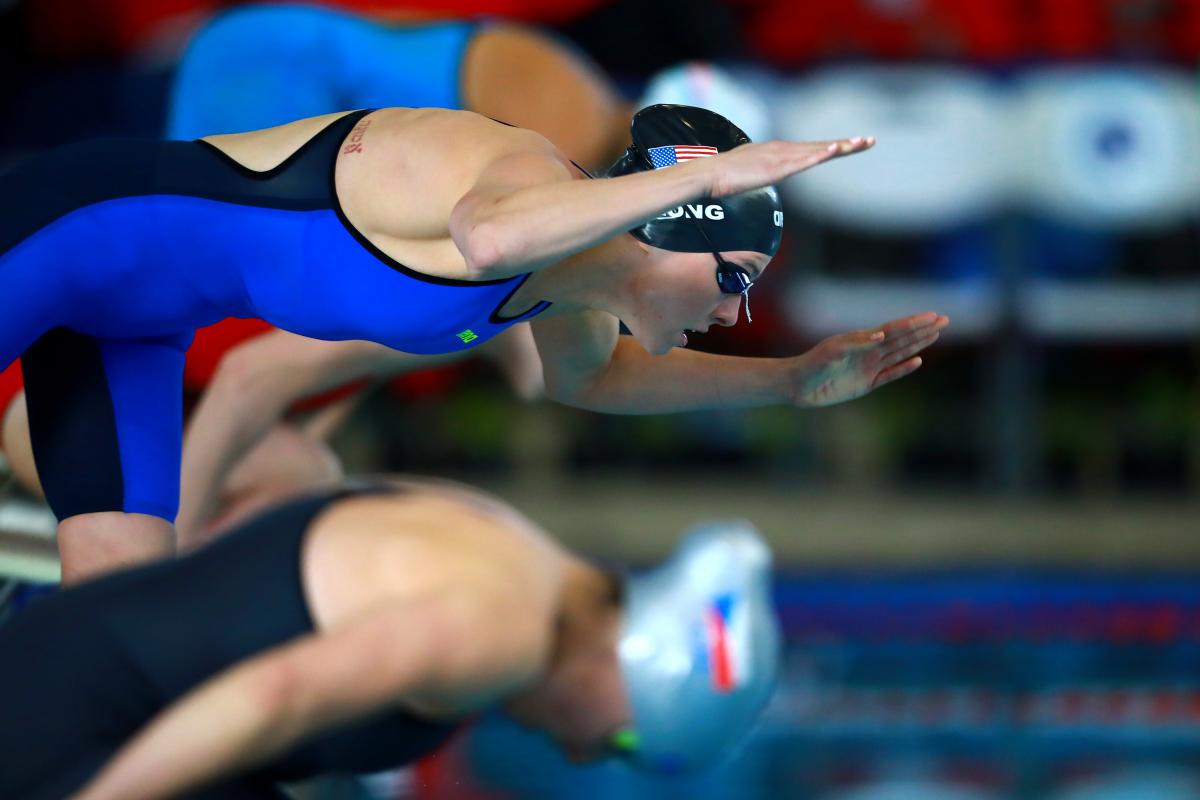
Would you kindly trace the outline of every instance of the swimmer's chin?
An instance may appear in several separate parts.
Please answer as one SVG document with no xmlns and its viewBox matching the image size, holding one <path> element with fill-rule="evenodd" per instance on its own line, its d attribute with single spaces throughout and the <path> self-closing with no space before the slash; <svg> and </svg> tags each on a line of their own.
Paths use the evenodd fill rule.
<svg viewBox="0 0 1200 800">
<path fill-rule="evenodd" d="M 675 349 L 686 348 L 688 344 L 688 339 L 686 333 L 680 332 L 673 339 L 665 341 L 661 347 L 651 352 L 654 355 L 666 355 Z"/>
<path fill-rule="evenodd" d="M 666 355 L 676 348 L 686 347 L 688 343 L 687 335 L 681 331 L 676 333 L 653 337 L 642 338 L 635 335 L 635 338 L 646 352 L 654 356 Z"/>
</svg>

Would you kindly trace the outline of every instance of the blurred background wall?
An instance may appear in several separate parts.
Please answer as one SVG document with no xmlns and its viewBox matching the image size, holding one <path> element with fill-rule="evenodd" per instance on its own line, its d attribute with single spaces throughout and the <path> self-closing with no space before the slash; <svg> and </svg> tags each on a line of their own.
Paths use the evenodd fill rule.
<svg viewBox="0 0 1200 800">
<path fill-rule="evenodd" d="M 914 376 L 844 407 L 610 418 L 542 403 L 520 404 L 484 366 L 421 375 L 379 388 L 337 443 L 353 469 L 447 475 L 495 489 L 569 543 L 604 558 L 641 563 L 665 554 L 681 528 L 700 517 L 746 516 L 763 528 L 780 554 L 779 600 L 790 642 L 786 681 L 756 741 L 725 771 L 685 787 L 641 781 L 607 768 L 574 770 L 495 720 L 418 776 L 377 780 L 379 791 L 437 796 L 633 796 L 790 797 L 829 800 L 1026 797 L 1078 800 L 1200 797 L 1200 72 L 1200 1 L 1191 0 L 668 0 L 656 4 L 597 0 L 437 0 L 392 2 L 336 3 L 379 19 L 410 20 L 484 13 L 545 26 L 581 47 L 634 98 L 651 72 L 685 59 L 719 60 L 768 100 L 775 136 L 798 139 L 874 134 L 880 142 L 872 152 L 801 175 L 783 187 L 789 222 L 786 244 L 754 295 L 754 324 L 695 338 L 694 346 L 719 352 L 766 355 L 796 354 L 825 336 L 927 309 L 949 314 L 953 323 Z M 212 0 L 2 0 L 0 6 L 0 166 L 59 143 L 97 135 L 160 135 L 173 68 L 192 31 L 229 4 Z"/>
</svg>

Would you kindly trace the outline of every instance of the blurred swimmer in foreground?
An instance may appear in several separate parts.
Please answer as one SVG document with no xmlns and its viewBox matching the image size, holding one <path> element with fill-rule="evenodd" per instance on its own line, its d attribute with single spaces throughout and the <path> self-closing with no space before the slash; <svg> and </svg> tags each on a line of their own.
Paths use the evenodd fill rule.
<svg viewBox="0 0 1200 800">
<path fill-rule="evenodd" d="M 629 578 L 590 565 L 505 504 L 464 486 L 410 481 L 349 485 L 278 506 L 193 554 L 113 574 L 41 600 L 0 631 L 0 796 L 30 799 L 146 800 L 186 795 L 192 798 L 280 798 L 274 784 L 334 771 L 362 772 L 400 766 L 432 751 L 471 715 L 498 706 L 518 722 L 548 735 L 577 762 L 613 754 L 649 771 L 675 773 L 709 767 L 745 738 L 772 693 L 780 652 L 778 624 L 770 603 L 770 551 L 747 523 L 713 523 L 693 532 L 666 563 Z"/>
</svg>

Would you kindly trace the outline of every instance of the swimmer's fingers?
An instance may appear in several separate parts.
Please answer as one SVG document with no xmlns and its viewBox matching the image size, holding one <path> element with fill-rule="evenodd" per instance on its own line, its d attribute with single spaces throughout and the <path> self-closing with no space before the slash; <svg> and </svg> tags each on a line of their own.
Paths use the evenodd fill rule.
<svg viewBox="0 0 1200 800">
<path fill-rule="evenodd" d="M 859 137 L 836 140 L 825 143 L 825 148 L 831 158 L 836 158 L 864 151 L 874 146 L 876 139 L 872 136 Z"/>
<path fill-rule="evenodd" d="M 889 355 L 919 339 L 937 333 L 949 324 L 948 317 L 931 312 L 924 312 L 886 323 L 876 328 L 847 334 L 843 339 L 846 350 L 864 350 L 878 347 L 883 355 Z"/>
<path fill-rule="evenodd" d="M 778 146 L 780 150 L 779 163 L 782 172 L 777 179 L 781 179 L 805 170 L 829 160 L 862 152 L 873 147 L 876 138 L 868 136 L 861 136 L 852 138 L 814 142 L 770 142 L 767 146 Z"/>
<path fill-rule="evenodd" d="M 924 335 L 906 337 L 904 343 L 882 354 L 880 361 L 880 366 L 889 367 L 898 364 L 910 358 L 933 344 L 939 338 L 940 332 L 936 331 Z"/>
<path fill-rule="evenodd" d="M 909 359 L 897 365 L 890 367 L 879 372 L 872 384 L 871 388 L 876 389 L 889 383 L 893 382 L 910 374 L 919 368 L 922 364 L 922 359 L 918 356 Z"/>
<path fill-rule="evenodd" d="M 844 353 L 860 352 L 864 368 L 868 370 L 878 370 L 874 386 L 883 385 L 878 379 L 880 374 L 887 373 L 890 369 L 907 361 L 936 342 L 940 336 L 940 330 L 931 325 L 901 337 L 885 340 L 883 331 L 867 331 L 852 333 L 839 338 L 839 350 Z M 893 375 L 881 381 L 885 383 L 903 375 Z"/>
<path fill-rule="evenodd" d="M 932 312 L 922 312 L 885 323 L 877 329 L 885 334 L 885 338 L 889 341 L 911 333 L 927 332 L 927 330 L 940 330 L 949 324 L 948 317 Z"/>
<path fill-rule="evenodd" d="M 777 183 L 786 178 L 834 158 L 860 152 L 874 145 L 874 137 L 854 137 L 856 138 L 816 142 L 792 142 L 779 140 L 741 146 L 720 154 L 718 157 L 694 160 L 695 168 L 709 171 L 710 196 L 722 197 Z"/>
<path fill-rule="evenodd" d="M 845 352 L 863 351 L 879 347 L 885 340 L 884 333 L 878 330 L 864 330 L 846 334 L 838 338 Z"/>
</svg>

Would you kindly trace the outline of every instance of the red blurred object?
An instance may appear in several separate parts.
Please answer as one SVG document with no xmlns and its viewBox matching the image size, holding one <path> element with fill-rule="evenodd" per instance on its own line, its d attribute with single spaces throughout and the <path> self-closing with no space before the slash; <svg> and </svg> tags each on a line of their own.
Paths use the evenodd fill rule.
<svg viewBox="0 0 1200 800">
<path fill-rule="evenodd" d="M 470 726 L 464 725 L 453 737 L 433 754 L 419 761 L 414 768 L 415 778 L 412 795 L 419 800 L 423 798 L 450 800 L 497 800 L 508 795 L 485 789 L 473 779 L 471 769 L 461 746 Z"/>
<path fill-rule="evenodd" d="M 564 23 L 605 4 L 609 0 L 406 0 L 402 2 L 387 2 L 383 0 L 342 0 L 325 4 L 359 12 L 372 16 L 400 18 L 411 17 L 435 17 L 448 18 L 482 15 L 489 15 L 540 23 L 555 24 Z"/>
<path fill-rule="evenodd" d="M 1114 609 L 1110 619 L 1109 637 L 1115 643 L 1130 643 L 1144 639 L 1145 633 L 1144 614 L 1138 607 L 1130 605 L 1119 605 Z"/>
<path fill-rule="evenodd" d="M 188 350 L 184 375 L 184 389 L 188 392 L 197 396 L 204 391 L 212 380 L 222 358 L 231 350 L 244 342 L 274 330 L 273 326 L 259 319 L 228 318 L 215 324 L 198 330 L 192 345 Z M 298 402 L 291 407 L 292 412 L 308 411 L 324 407 L 360 391 L 369 385 L 369 381 L 364 378 Z"/>
<path fill-rule="evenodd" d="M 31 0 L 28 4 L 28 45 L 35 54 L 55 58 L 112 56 L 128 53 L 137 49 L 173 21 L 190 18 L 201 19 L 226 4 L 220 0 L 156 0 L 152 3 L 135 0 Z"/>
<path fill-rule="evenodd" d="M 388 384 L 389 393 L 401 400 L 408 401 L 441 397 L 446 395 L 458 385 L 469 368 L 466 364 L 456 364 L 437 368 L 419 371 L 391 379 Z"/>
<path fill-rule="evenodd" d="M 1181 637 L 1183 627 L 1180 610 L 1171 606 L 1163 605 L 1157 606 L 1150 610 L 1147 622 L 1147 638 L 1152 642 L 1160 644 L 1174 641 Z"/>
<path fill-rule="evenodd" d="M 894 59 L 934 57 L 993 59 L 1011 57 L 1021 51 L 1021 17 L 1028 4 L 1014 0 L 815 0 L 801 4 L 783 0 L 751 0 L 743 4 L 751 8 L 745 32 L 764 56 L 781 65 L 793 65 L 826 58 L 863 57 Z"/>
<path fill-rule="evenodd" d="M 28 38 L 31 49 L 37 54 L 56 58 L 110 56 L 137 51 L 162 33 L 183 26 L 192 27 L 219 10 L 245 4 L 226 0 L 71 0 L 29 0 L 27 16 L 29 21 Z M 603 5 L 606 0 L 407 0 L 403 2 L 387 2 L 383 0 L 345 0 L 322 4 L 385 19 L 455 18 L 488 15 L 544 24 L 561 24 Z"/>
<path fill-rule="evenodd" d="M 794 66 L 824 59 L 853 57 L 895 59 L 950 58 L 990 62 L 1026 58 L 1078 58 L 1132 55 L 1194 62 L 1200 55 L 1200 0 L 808 0 L 726 0 L 744 22 L 744 32 L 753 45 L 754 54 L 777 65 Z M 28 0 L 29 44 L 37 54 L 53 57 L 110 56 L 135 51 L 165 31 L 193 25 L 224 8 L 244 4 L 227 0 Z M 604 0 L 342 0 L 324 4 L 384 19 L 452 18 L 487 15 L 549 25 L 562 25 L 611 2 Z"/>
<path fill-rule="evenodd" d="M 272 326 L 260 319 L 247 319 L 229 318 L 215 324 L 199 329 L 188 352 L 184 375 L 184 386 L 189 392 L 201 392 L 211 381 L 221 360 L 228 351 L 239 344 L 273 330 Z"/>
<path fill-rule="evenodd" d="M 1038 0 L 1029 21 L 1026 51 L 1056 58 L 1080 58 L 1101 55 L 1164 57 L 1194 61 L 1200 54 L 1200 2 L 1196 0 Z"/>
<path fill-rule="evenodd" d="M 0 447 L 3 447 L 3 421 L 9 407 L 13 400 L 23 389 L 23 376 L 20 361 L 16 360 L 0 373 Z"/>
<path fill-rule="evenodd" d="M 854 57 L 898 60 L 944 58 L 990 62 L 1035 58 L 1061 59 L 1130 56 L 1195 61 L 1200 55 L 1200 0 L 812 0 L 803 4 L 784 0 L 732 0 L 745 20 L 745 33 L 761 55 L 779 65 L 793 66 L 824 59 Z"/>
</svg>

